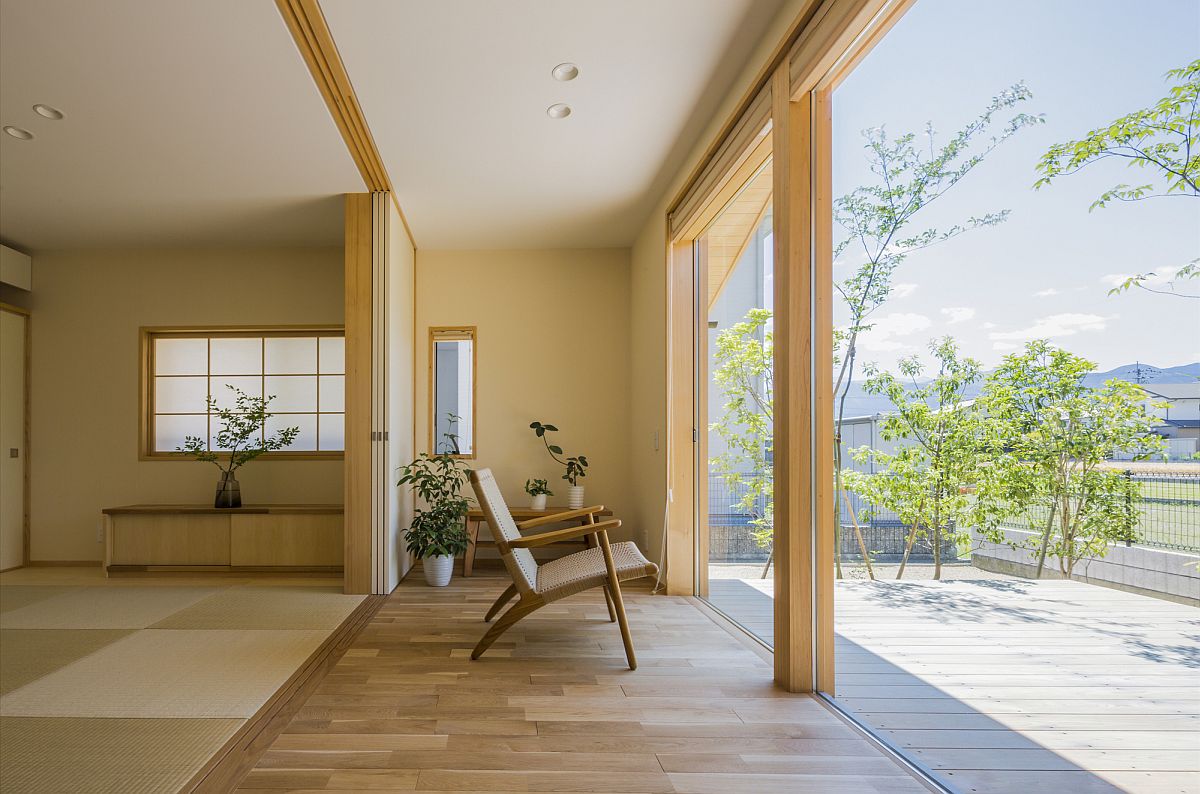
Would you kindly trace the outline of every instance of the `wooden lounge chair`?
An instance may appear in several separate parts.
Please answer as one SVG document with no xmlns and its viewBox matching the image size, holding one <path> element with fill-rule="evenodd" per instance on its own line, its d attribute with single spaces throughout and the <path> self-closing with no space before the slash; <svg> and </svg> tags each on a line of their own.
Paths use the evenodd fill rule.
<svg viewBox="0 0 1200 794">
<path fill-rule="evenodd" d="M 483 636 L 471 654 L 476 660 L 508 629 L 521 619 L 548 603 L 599 586 L 604 588 L 610 620 L 619 623 L 629 667 L 633 671 L 637 664 L 618 582 L 657 574 L 657 565 L 647 560 L 633 542 L 610 543 L 607 532 L 621 525 L 619 520 L 595 521 L 594 513 L 605 508 L 594 506 L 533 519 L 516 524 L 513 519 L 490 469 L 479 469 L 471 473 L 470 481 L 486 517 L 502 559 L 513 581 L 490 608 L 484 619 L 488 623 L 515 595 L 520 597 Z M 549 543 L 583 537 L 590 548 L 539 565 L 529 549 Z M 588 522 L 577 526 L 523 537 L 519 531 L 558 522 L 582 519 Z"/>
</svg>

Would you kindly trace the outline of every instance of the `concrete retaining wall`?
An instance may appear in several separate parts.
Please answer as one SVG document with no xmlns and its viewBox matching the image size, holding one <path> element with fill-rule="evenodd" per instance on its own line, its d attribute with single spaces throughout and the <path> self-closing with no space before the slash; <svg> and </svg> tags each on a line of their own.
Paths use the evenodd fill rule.
<svg viewBox="0 0 1200 794">
<path fill-rule="evenodd" d="M 1115 587 L 1119 589 L 1161 596 L 1171 600 L 1200 606 L 1200 555 L 1139 546 L 1112 545 L 1104 558 L 1082 560 L 1076 564 L 1072 579 Z M 972 553 L 972 564 L 982 569 L 1031 577 L 1036 571 L 1037 554 L 1025 548 L 1016 549 L 976 538 L 979 548 Z M 1015 542 L 1024 543 L 1035 535 L 1031 532 L 1009 528 L 1005 535 Z M 1043 578 L 1061 578 L 1056 561 L 1048 557 L 1043 572 Z"/>
</svg>

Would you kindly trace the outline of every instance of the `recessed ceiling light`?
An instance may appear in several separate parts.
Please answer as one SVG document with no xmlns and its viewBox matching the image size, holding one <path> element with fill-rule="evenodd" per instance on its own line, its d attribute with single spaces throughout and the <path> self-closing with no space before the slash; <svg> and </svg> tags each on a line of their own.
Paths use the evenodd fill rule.
<svg viewBox="0 0 1200 794">
<path fill-rule="evenodd" d="M 571 115 L 572 109 L 568 105 L 561 103 L 556 103 L 547 108 L 546 112 L 549 117 L 555 119 L 561 119 Z"/>
<path fill-rule="evenodd" d="M 556 80 L 565 82 L 575 79 L 579 74 L 579 69 L 575 64 L 567 62 L 559 64 L 552 69 L 552 75 Z"/>
<path fill-rule="evenodd" d="M 33 110 L 42 117 L 53 120 L 60 120 L 64 118 L 65 114 L 56 108 L 41 103 L 33 105 Z"/>
<path fill-rule="evenodd" d="M 30 132 L 24 129 L 11 126 L 4 126 L 2 131 L 13 137 L 22 140 L 30 140 L 34 138 L 34 135 Z"/>
</svg>

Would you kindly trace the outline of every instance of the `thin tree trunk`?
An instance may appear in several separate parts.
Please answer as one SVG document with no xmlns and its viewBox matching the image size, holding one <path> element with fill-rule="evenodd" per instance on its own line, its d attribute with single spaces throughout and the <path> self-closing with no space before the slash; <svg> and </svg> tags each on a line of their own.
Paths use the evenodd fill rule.
<svg viewBox="0 0 1200 794">
<path fill-rule="evenodd" d="M 1049 540 L 1057 508 L 1057 499 L 1052 503 L 1050 514 L 1045 528 L 1040 546 L 1039 554 L 1035 577 L 1037 579 L 1041 578 L 1047 553 Z"/>
<path fill-rule="evenodd" d="M 875 580 L 872 565 L 859 524 L 852 506 L 848 498 L 847 492 L 843 490 L 842 495 L 854 525 L 857 542 L 864 561 L 870 580 Z"/>
<path fill-rule="evenodd" d="M 919 517 L 914 522 L 908 535 L 902 560 L 897 573 L 896 580 L 900 580 L 903 574 L 914 545 L 920 523 Z M 923 509 L 923 502 L 918 507 L 918 517 Z"/>
</svg>

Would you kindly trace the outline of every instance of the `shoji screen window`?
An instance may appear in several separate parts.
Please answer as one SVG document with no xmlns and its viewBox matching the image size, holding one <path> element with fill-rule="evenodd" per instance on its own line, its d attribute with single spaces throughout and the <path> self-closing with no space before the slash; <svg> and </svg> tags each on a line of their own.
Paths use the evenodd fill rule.
<svg viewBox="0 0 1200 794">
<path fill-rule="evenodd" d="M 143 457 L 170 457 L 188 435 L 208 439 L 209 448 L 218 451 L 216 437 L 221 421 L 216 411 L 234 407 L 238 390 L 253 398 L 271 397 L 266 411 L 270 414 L 262 430 L 269 436 L 281 428 L 298 427 L 300 432 L 289 447 L 275 456 L 340 456 L 344 448 L 344 330 L 330 329 L 216 330 L 143 330 Z M 216 404 L 211 411 L 207 398 L 211 395 Z"/>
</svg>

